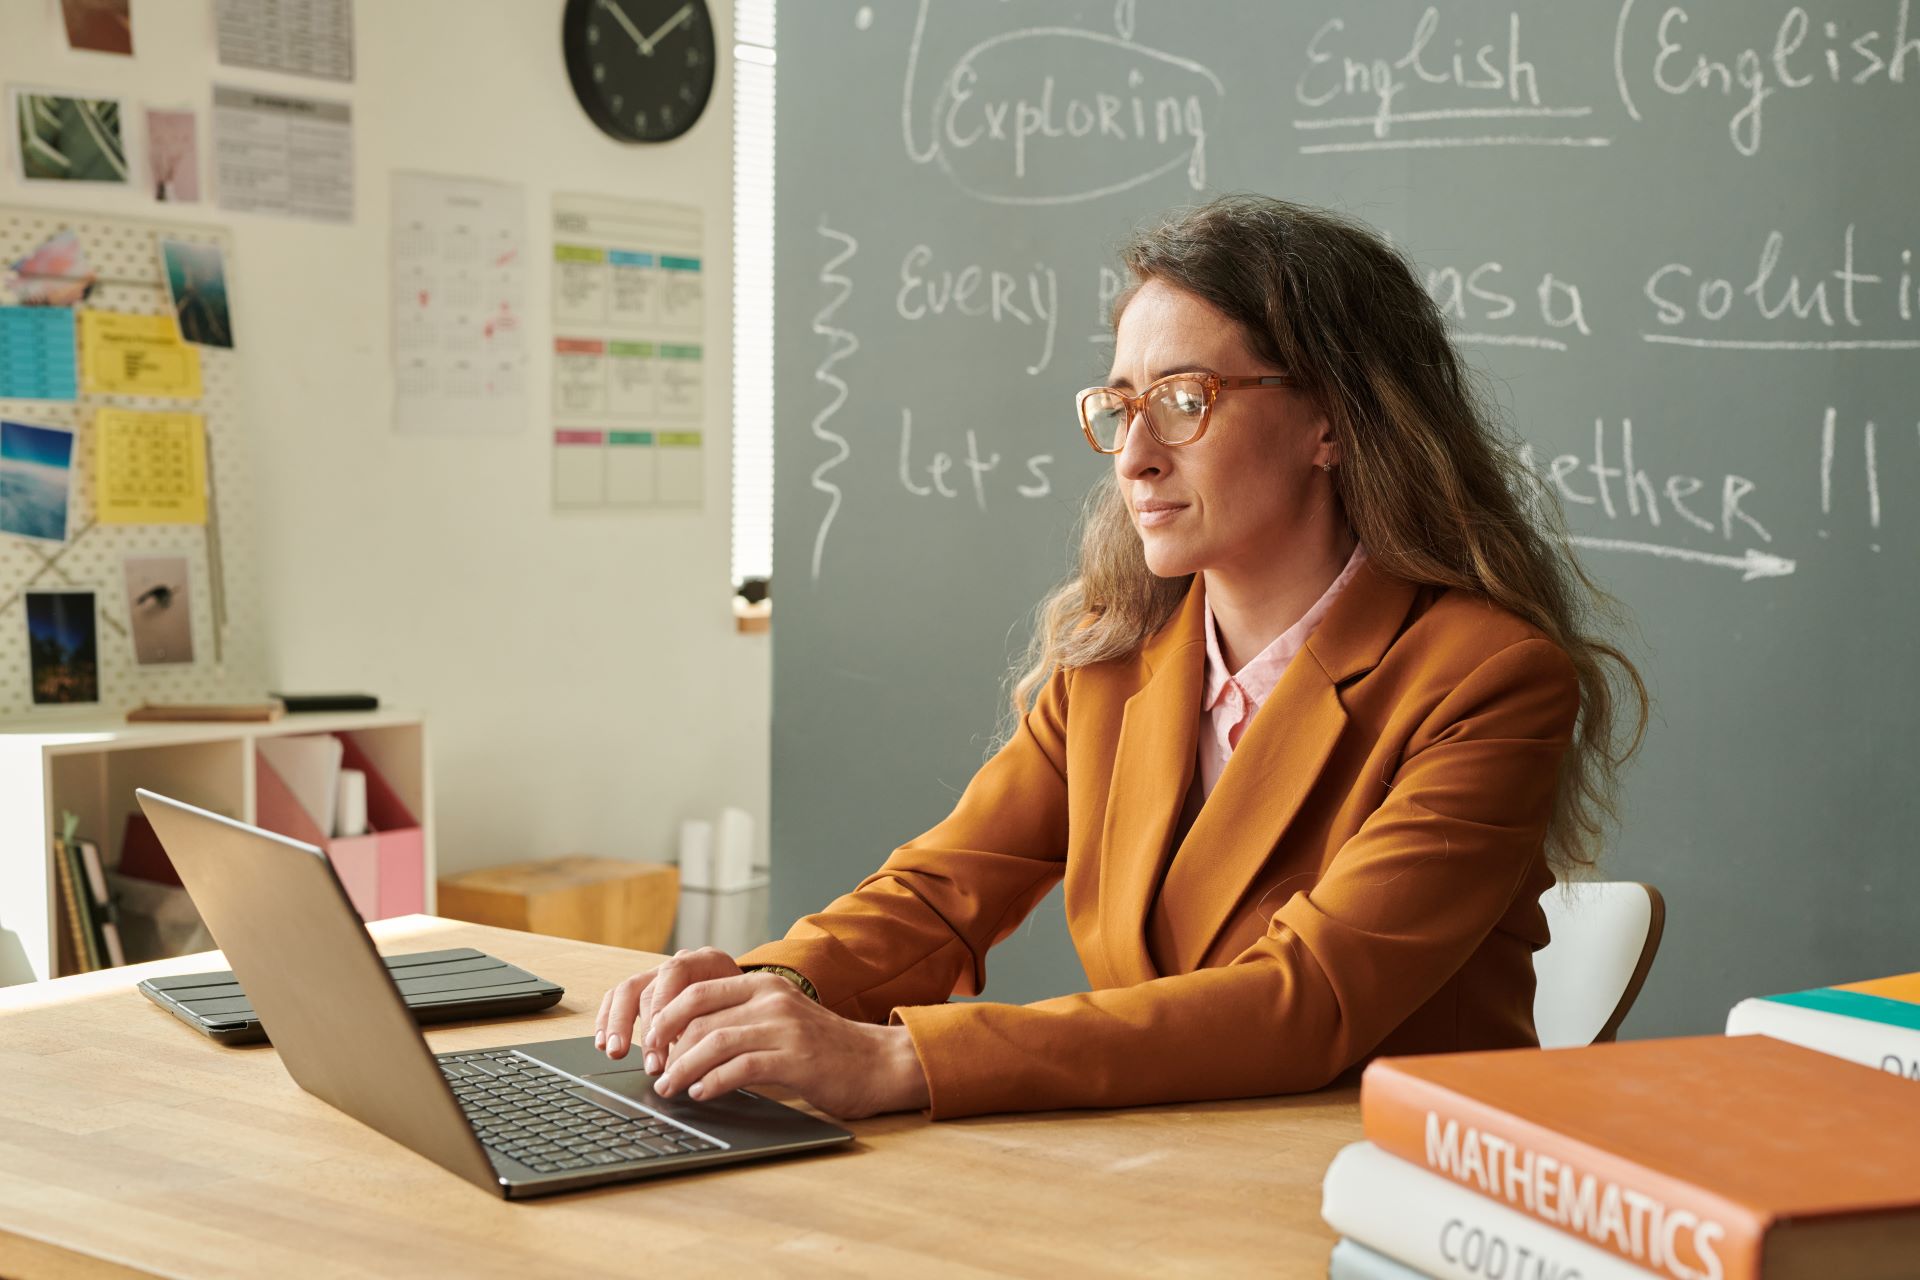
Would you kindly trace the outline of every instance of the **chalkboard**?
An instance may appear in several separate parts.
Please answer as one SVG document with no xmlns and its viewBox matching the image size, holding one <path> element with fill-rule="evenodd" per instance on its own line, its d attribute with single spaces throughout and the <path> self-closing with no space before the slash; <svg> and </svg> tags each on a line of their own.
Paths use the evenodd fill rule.
<svg viewBox="0 0 1920 1280">
<path fill-rule="evenodd" d="M 1338 209 L 1375 225 L 1416 262 L 1470 362 L 1487 374 L 1531 464 L 1563 501 L 1584 563 L 1630 609 L 1657 711 L 1602 872 L 1657 884 L 1670 906 L 1665 945 L 1626 1035 L 1714 1032 L 1739 997 L 1912 970 L 1920 873 L 1916 551 L 1920 549 L 1920 12 L 1906 0 L 1488 3 L 902 2 L 783 5 L 778 32 L 776 584 L 771 822 L 775 928 L 826 903 L 946 814 L 985 754 L 1037 599 L 1067 571 L 1079 501 L 1105 465 L 1077 435 L 1071 393 L 1105 379 L 1117 244 L 1145 217 L 1225 191 L 1253 191 Z M 1022 1000 L 1084 988 L 1055 894 L 988 962 L 986 998 Z"/>
</svg>

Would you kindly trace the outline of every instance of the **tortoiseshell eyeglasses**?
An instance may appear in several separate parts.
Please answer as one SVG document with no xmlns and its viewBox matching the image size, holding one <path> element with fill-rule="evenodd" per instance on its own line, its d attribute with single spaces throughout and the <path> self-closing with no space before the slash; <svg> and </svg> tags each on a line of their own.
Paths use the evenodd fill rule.
<svg viewBox="0 0 1920 1280">
<path fill-rule="evenodd" d="M 1093 387 L 1079 392 L 1076 401 L 1084 435 L 1097 453 L 1117 454 L 1124 446 L 1128 425 L 1136 414 L 1143 414 L 1151 436 L 1163 445 L 1173 447 L 1192 444 L 1204 436 L 1214 401 L 1222 391 L 1288 385 L 1294 380 L 1288 375 L 1226 376 L 1210 372 L 1183 372 L 1166 375 L 1150 384 L 1135 397 L 1112 387 Z"/>
</svg>

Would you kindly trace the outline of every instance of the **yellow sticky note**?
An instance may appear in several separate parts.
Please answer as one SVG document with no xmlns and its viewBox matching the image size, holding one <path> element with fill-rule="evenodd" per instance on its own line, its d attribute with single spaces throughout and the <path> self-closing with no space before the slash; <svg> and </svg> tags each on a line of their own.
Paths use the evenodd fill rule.
<svg viewBox="0 0 1920 1280">
<path fill-rule="evenodd" d="M 95 414 L 94 510 L 101 524 L 205 524 L 207 519 L 207 480 L 204 420 L 200 414 L 181 412 L 149 412 L 104 408 Z"/>
<path fill-rule="evenodd" d="M 180 399 L 199 399 L 203 393 L 198 349 L 181 341 L 173 315 L 146 316 L 84 309 L 79 312 L 82 384 L 85 393 L 135 395 Z"/>
</svg>

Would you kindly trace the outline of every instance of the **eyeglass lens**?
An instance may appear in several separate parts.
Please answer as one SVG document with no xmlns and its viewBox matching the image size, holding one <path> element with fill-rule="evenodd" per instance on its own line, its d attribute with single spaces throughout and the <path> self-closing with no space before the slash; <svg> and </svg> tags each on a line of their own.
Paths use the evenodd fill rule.
<svg viewBox="0 0 1920 1280">
<path fill-rule="evenodd" d="M 1145 408 L 1154 434 L 1168 444 L 1186 443 L 1196 435 L 1205 416 L 1207 404 L 1206 385 L 1199 380 L 1175 378 L 1158 384 L 1150 389 Z M 1084 405 L 1085 422 L 1102 449 L 1112 451 L 1122 447 L 1130 409 L 1126 401 L 1118 392 L 1103 390 L 1087 396 Z"/>
</svg>

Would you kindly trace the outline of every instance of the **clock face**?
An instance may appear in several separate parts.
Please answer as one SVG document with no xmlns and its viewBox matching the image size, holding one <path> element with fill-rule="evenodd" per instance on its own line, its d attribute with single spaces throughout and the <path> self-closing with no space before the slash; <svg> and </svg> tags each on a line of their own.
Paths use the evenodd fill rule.
<svg viewBox="0 0 1920 1280">
<path fill-rule="evenodd" d="M 602 131 L 624 142 L 659 142 L 675 138 L 689 129 L 702 113 L 713 88 L 715 55 L 714 29 L 704 0 L 569 0 L 564 14 L 563 45 L 572 88 L 585 111 Z"/>
</svg>

